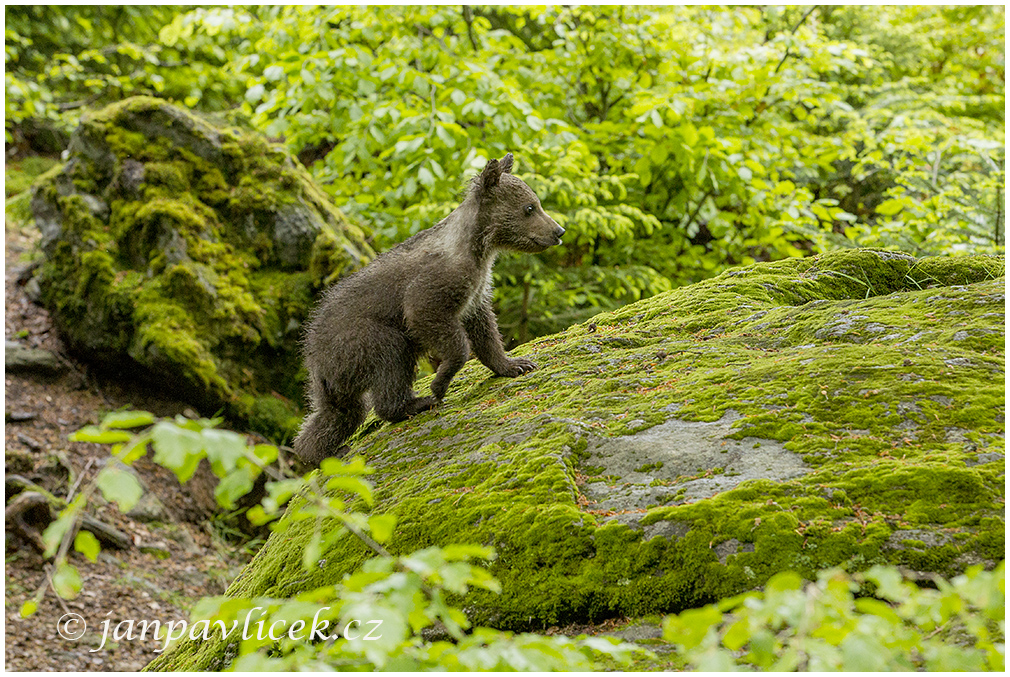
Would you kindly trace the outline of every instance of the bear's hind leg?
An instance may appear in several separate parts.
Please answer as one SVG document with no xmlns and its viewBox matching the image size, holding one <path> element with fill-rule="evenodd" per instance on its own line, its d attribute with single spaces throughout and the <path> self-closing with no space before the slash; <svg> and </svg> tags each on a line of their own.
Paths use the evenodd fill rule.
<svg viewBox="0 0 1010 677">
<path fill-rule="evenodd" d="M 417 397 L 412 388 L 417 357 L 404 340 L 401 344 L 393 344 L 384 359 L 378 364 L 371 390 L 373 408 L 377 416 L 389 422 L 396 423 L 437 406 L 437 399 L 433 397 Z"/>
</svg>

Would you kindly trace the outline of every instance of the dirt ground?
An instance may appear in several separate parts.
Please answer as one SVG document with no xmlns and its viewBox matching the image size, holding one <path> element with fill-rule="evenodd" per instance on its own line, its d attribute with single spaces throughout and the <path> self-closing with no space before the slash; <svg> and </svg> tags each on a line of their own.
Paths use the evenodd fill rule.
<svg viewBox="0 0 1010 677">
<path fill-rule="evenodd" d="M 84 588 L 75 600 L 60 601 L 49 584 L 46 559 L 8 523 L 5 533 L 5 669 L 17 671 L 132 671 L 144 668 L 162 645 L 148 636 L 147 641 L 113 641 L 111 632 L 121 620 L 171 621 L 188 620 L 188 608 L 200 597 L 222 593 L 258 544 L 241 545 L 223 521 L 213 517 L 205 488 L 181 487 L 173 474 L 143 458 L 134 466 L 144 487 L 161 502 L 155 514 L 127 517 L 97 496 L 87 514 L 125 533 L 134 545 L 124 550 L 104 548 L 94 564 L 77 553 L 69 561 L 79 569 Z M 67 436 L 85 425 L 97 423 L 105 413 L 123 408 L 147 410 L 160 416 L 193 415 L 186 405 L 132 381 L 127 374 L 99 374 L 67 355 L 44 309 L 30 301 L 25 292 L 23 271 L 37 234 L 8 221 L 5 225 L 5 338 L 55 353 L 65 368 L 52 375 L 5 373 L 5 497 L 9 503 L 20 477 L 64 499 L 73 486 L 83 487 L 95 477 L 110 453 L 104 445 L 68 442 Z M 67 612 L 81 615 L 88 630 L 74 642 L 57 634 L 57 623 Z M 45 592 L 36 614 L 21 619 L 21 607 L 41 589 Z M 110 633 L 103 647 L 103 625 L 107 620 Z"/>
</svg>

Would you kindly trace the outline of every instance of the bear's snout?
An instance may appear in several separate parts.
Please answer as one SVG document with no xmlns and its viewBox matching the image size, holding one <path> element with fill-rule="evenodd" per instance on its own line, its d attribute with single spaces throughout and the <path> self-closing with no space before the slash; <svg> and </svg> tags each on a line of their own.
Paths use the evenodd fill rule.
<svg viewBox="0 0 1010 677">
<path fill-rule="evenodd" d="M 565 232 L 565 229 L 559 225 L 557 225 L 555 231 L 555 235 L 556 237 L 560 243 L 561 237 Z"/>
</svg>

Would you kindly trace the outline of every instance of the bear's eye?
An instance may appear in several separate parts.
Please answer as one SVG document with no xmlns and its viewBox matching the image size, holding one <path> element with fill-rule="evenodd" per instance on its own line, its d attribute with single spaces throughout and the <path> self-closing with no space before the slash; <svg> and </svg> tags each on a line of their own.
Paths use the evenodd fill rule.
<svg viewBox="0 0 1010 677">
<path fill-rule="evenodd" d="M 531 204 L 526 206 L 525 211 L 526 216 L 531 216 L 533 213 L 535 209 L 534 205 Z"/>
</svg>

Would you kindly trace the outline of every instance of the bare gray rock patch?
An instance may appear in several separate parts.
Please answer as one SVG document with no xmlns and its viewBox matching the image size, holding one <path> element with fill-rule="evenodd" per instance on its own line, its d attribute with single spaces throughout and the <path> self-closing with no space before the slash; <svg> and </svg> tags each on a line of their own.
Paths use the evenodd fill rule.
<svg viewBox="0 0 1010 677">
<path fill-rule="evenodd" d="M 733 410 L 727 410 L 721 419 L 712 423 L 674 419 L 635 434 L 599 439 L 589 443 L 584 466 L 601 470 L 608 481 L 586 483 L 584 493 L 596 509 L 616 511 L 640 510 L 659 505 L 674 505 L 724 492 L 749 479 L 785 480 L 805 474 L 810 470 L 799 456 L 785 449 L 783 442 L 753 437 L 730 439 L 733 423 L 742 417 Z"/>
</svg>

